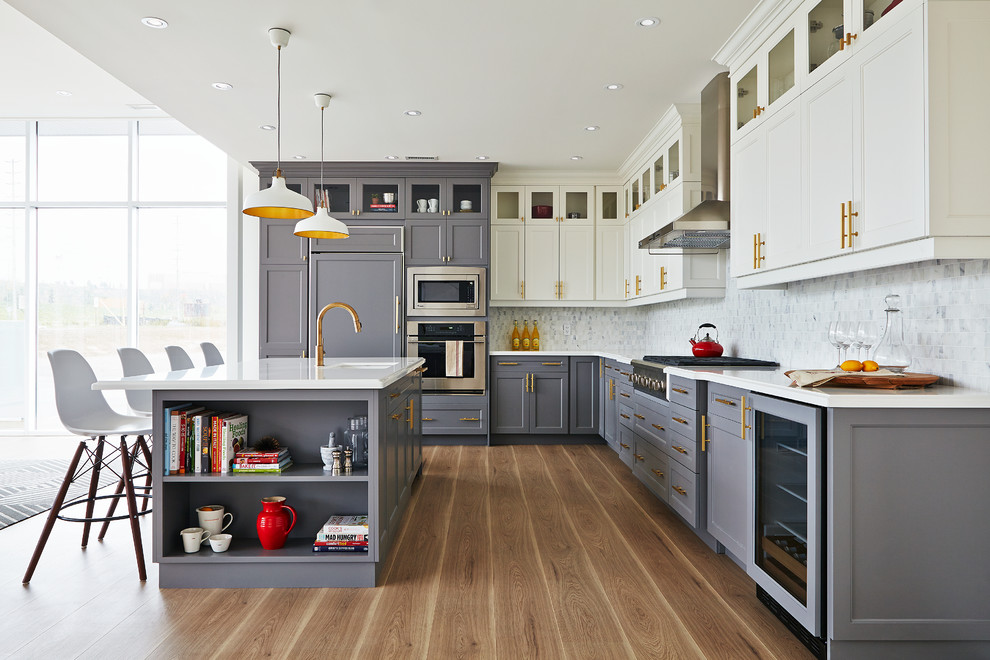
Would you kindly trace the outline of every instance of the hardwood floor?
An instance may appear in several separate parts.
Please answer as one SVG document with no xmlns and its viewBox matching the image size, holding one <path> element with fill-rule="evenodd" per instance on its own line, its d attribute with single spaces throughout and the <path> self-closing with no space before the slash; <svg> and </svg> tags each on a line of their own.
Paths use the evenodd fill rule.
<svg viewBox="0 0 990 660">
<path fill-rule="evenodd" d="M 605 445 L 564 446 L 426 447 L 426 462 L 390 560 L 384 569 L 384 586 L 374 589 L 308 589 L 158 590 L 156 565 L 148 563 L 149 582 L 139 583 L 127 526 L 116 522 L 105 542 L 79 550 L 80 525 L 58 523 L 30 586 L 19 584 L 43 521 L 43 515 L 0 531 L 0 653 L 3 657 L 118 658 L 166 657 L 417 658 L 808 658 L 812 657 L 756 599 L 754 584 L 727 558 L 711 552 L 633 477 Z M 150 519 L 141 522 L 150 548 Z"/>
</svg>

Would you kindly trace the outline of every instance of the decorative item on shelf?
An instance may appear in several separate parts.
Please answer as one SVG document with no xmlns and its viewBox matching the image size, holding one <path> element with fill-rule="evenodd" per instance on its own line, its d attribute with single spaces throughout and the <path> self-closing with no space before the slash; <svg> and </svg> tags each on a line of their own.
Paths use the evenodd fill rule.
<svg viewBox="0 0 990 660">
<path fill-rule="evenodd" d="M 460 200 L 460 211 L 471 211 L 473 206 L 471 200 Z"/>
<path fill-rule="evenodd" d="M 340 447 L 336 447 L 331 450 L 332 461 L 331 472 L 334 476 L 342 475 L 342 464 L 341 460 L 342 456 L 342 451 Z"/>
<path fill-rule="evenodd" d="M 428 204 L 427 199 L 419 199 L 416 201 L 417 207 L 417 213 L 423 213 L 427 212 Z"/>
<path fill-rule="evenodd" d="M 364 515 L 332 515 L 317 533 L 313 548 L 313 552 L 367 552 L 368 548 L 369 532 L 368 517 Z"/>
<path fill-rule="evenodd" d="M 393 204 L 395 201 L 395 193 L 389 192 L 385 192 L 382 196 L 383 204 Z"/>
<path fill-rule="evenodd" d="M 513 329 L 510 338 L 510 347 L 512 351 L 517 351 L 521 350 L 521 336 L 518 327 L 518 323 L 515 319 L 513 322 Z"/>
<path fill-rule="evenodd" d="M 345 435 L 345 447 L 349 447 L 352 451 L 352 459 L 355 467 L 366 467 L 368 463 L 368 420 L 367 415 L 360 415 L 348 418 L 348 424 L 349 428 Z"/>
<path fill-rule="evenodd" d="M 211 535 L 209 542 L 213 551 L 218 553 L 222 552 L 226 552 L 229 548 L 231 542 L 232 534 L 222 533 Z"/>
<path fill-rule="evenodd" d="M 194 553 L 199 551 L 201 544 L 210 538 L 211 533 L 200 527 L 192 527 L 181 530 L 180 534 L 184 552 L 189 553 Z"/>
<path fill-rule="evenodd" d="M 439 210 L 439 200 L 435 198 L 428 199 L 428 211 L 431 213 L 437 213 Z"/>
<path fill-rule="evenodd" d="M 271 187 L 251 193 L 245 198 L 243 213 L 251 216 L 280 219 L 294 219 L 299 220 L 313 216 L 314 212 L 308 198 L 287 188 L 280 166 L 280 64 L 281 50 L 288 46 L 290 31 L 280 28 L 271 28 L 268 32 L 272 44 L 277 50 L 277 82 L 276 125 L 276 166 Z"/>
<path fill-rule="evenodd" d="M 353 468 L 353 462 L 352 458 L 353 454 L 353 450 L 349 447 L 345 447 L 343 451 L 344 457 L 343 472 L 346 476 L 352 474 Z"/>
<path fill-rule="evenodd" d="M 307 238 L 341 239 L 349 237 L 349 231 L 346 225 L 340 220 L 329 215 L 329 198 L 325 193 L 323 170 L 324 156 L 324 112 L 332 97 L 328 94 L 316 94 L 314 98 L 317 105 L 320 109 L 321 122 L 320 157 L 320 188 L 324 193 L 321 197 L 322 202 L 313 216 L 299 221 L 296 225 L 294 231 L 295 235 Z"/>
<path fill-rule="evenodd" d="M 284 504 L 287 498 L 280 496 L 262 497 L 263 510 L 258 514 L 256 526 L 259 539 L 263 548 L 267 550 L 275 550 L 283 547 L 288 536 L 296 522 L 297 516 L 295 511 L 291 506 Z M 289 519 L 291 514 L 291 523 Z"/>
<path fill-rule="evenodd" d="M 378 193 L 372 193 L 371 196 L 371 203 L 375 205 L 379 204 L 379 197 Z"/>
<path fill-rule="evenodd" d="M 259 439 L 253 448 L 255 451 L 266 452 L 278 452 L 281 448 L 279 441 L 275 436 L 265 436 Z"/>
<path fill-rule="evenodd" d="M 199 526 L 208 531 L 214 536 L 224 531 L 232 524 L 233 516 L 232 512 L 225 512 L 223 505 L 205 505 L 196 509 Z"/>
<path fill-rule="evenodd" d="M 526 351 L 531 350 L 531 337 L 530 332 L 528 326 L 528 320 L 524 320 L 524 327 L 521 338 L 521 350 Z"/>
<path fill-rule="evenodd" d="M 904 343 L 903 322 L 900 306 L 900 295 L 890 294 L 884 298 L 885 306 L 886 322 L 884 332 L 875 349 L 873 359 L 882 368 L 898 373 L 905 371 L 911 365 L 911 357 Z"/>
<path fill-rule="evenodd" d="M 553 217 L 553 207 L 549 205 L 534 205 L 532 208 L 532 218 L 547 219 Z"/>
</svg>

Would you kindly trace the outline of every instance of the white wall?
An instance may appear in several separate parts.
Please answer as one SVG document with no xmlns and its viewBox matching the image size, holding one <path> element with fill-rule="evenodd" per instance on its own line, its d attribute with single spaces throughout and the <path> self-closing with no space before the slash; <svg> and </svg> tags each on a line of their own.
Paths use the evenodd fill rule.
<svg viewBox="0 0 990 660">
<path fill-rule="evenodd" d="M 692 300 L 634 308 L 491 308 L 490 313 L 490 350 L 507 350 L 513 319 L 538 319 L 543 350 L 566 349 L 606 350 L 638 358 L 645 354 L 690 355 L 688 340 L 702 322 L 715 323 L 727 355 L 776 360 L 785 368 L 821 368 L 835 365 L 836 351 L 825 338 L 831 320 L 885 320 L 883 298 L 891 292 L 902 296 L 906 342 L 913 357 L 910 371 L 939 374 L 943 382 L 990 391 L 990 260 L 963 261 L 933 261 L 793 283 L 785 290 L 736 290 L 731 280 L 724 299 Z M 562 324 L 571 324 L 571 334 L 564 337 Z"/>
</svg>

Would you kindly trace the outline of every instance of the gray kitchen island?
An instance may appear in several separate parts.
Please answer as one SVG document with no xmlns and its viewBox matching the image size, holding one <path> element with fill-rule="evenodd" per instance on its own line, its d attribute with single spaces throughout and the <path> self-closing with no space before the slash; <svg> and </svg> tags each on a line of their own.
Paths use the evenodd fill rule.
<svg viewBox="0 0 990 660">
<path fill-rule="evenodd" d="M 159 565 L 159 587 L 375 587 L 409 499 L 412 484 L 422 466 L 420 409 L 422 358 L 371 358 L 327 359 L 324 367 L 306 358 L 270 358 L 225 365 L 102 381 L 94 389 L 140 389 L 153 391 L 153 561 Z M 165 468 L 163 435 L 165 409 L 188 404 L 222 413 L 238 413 L 248 415 L 248 447 L 271 435 L 289 450 L 293 464 L 282 473 L 237 474 L 169 473 Z M 324 469 L 319 447 L 326 446 L 331 431 L 340 439 L 353 417 L 368 417 L 368 467 L 355 468 L 350 475 L 335 475 Z M 215 554 L 207 543 L 196 553 L 184 553 L 179 531 L 198 525 L 196 507 L 217 503 L 233 514 L 230 550 Z M 333 514 L 368 515 L 370 544 L 366 552 L 314 552 L 313 543 L 323 523 Z M 263 550 L 255 526 L 262 498 L 282 495 L 299 516 L 282 549 Z"/>
</svg>

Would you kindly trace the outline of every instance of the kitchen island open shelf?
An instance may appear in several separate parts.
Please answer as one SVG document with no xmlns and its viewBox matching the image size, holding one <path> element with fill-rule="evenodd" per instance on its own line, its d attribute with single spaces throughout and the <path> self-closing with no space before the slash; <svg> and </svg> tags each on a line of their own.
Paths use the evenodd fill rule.
<svg viewBox="0 0 990 660">
<path fill-rule="evenodd" d="M 294 463 L 291 467 L 280 473 L 239 474 L 227 473 L 214 473 L 171 475 L 162 477 L 165 483 L 178 482 L 223 481 L 228 480 L 232 482 L 274 482 L 295 481 L 338 482 L 361 481 L 369 481 L 369 470 L 365 468 L 356 469 L 350 474 L 333 475 L 325 469 L 323 463 Z"/>
<path fill-rule="evenodd" d="M 252 538 L 233 537 L 229 551 L 221 553 L 212 552 L 208 543 L 197 553 L 174 552 L 165 555 L 160 559 L 160 563 L 203 563 L 210 564 L 245 563 L 318 562 L 349 563 L 369 561 L 369 552 L 313 552 L 313 539 L 308 540 L 301 538 L 288 540 L 283 548 L 276 550 L 265 550 L 256 537 Z"/>
</svg>

